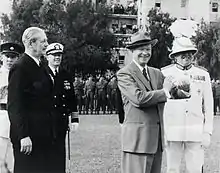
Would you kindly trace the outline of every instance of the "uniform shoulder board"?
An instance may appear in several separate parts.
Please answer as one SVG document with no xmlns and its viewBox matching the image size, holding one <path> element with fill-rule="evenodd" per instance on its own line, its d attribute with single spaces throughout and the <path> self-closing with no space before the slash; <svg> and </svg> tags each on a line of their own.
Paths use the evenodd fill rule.
<svg viewBox="0 0 220 173">
<path fill-rule="evenodd" d="M 194 66 L 196 67 L 203 70 L 208 72 L 208 71 L 205 67 L 197 65 Z"/>
<path fill-rule="evenodd" d="M 174 66 L 174 64 L 170 64 L 170 65 L 165 66 L 160 69 L 163 70 L 170 68 Z"/>
</svg>

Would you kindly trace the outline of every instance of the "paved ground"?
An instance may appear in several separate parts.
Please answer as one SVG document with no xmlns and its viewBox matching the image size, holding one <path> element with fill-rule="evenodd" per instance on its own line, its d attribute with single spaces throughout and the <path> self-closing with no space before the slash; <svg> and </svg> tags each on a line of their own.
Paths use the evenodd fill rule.
<svg viewBox="0 0 220 173">
<path fill-rule="evenodd" d="M 80 115 L 80 126 L 78 132 L 71 134 L 71 169 L 72 173 L 120 173 L 120 126 L 116 115 L 94 115 L 88 116 Z M 212 138 L 212 142 L 210 147 L 205 154 L 205 158 L 204 173 L 220 173 L 220 116 L 216 116 L 214 120 L 214 132 Z M 165 160 L 164 158 L 163 163 L 162 173 L 165 173 L 166 167 Z M 184 168 L 184 163 L 182 166 L 182 171 Z"/>
</svg>

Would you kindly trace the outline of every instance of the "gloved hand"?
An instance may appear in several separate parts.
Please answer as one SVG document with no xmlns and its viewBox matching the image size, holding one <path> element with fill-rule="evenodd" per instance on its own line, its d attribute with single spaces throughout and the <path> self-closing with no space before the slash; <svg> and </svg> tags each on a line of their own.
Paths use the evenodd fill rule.
<svg viewBox="0 0 220 173">
<path fill-rule="evenodd" d="M 207 146 L 208 148 L 211 142 L 211 135 L 208 133 L 204 133 L 203 135 L 202 146 L 207 148 Z"/>
<path fill-rule="evenodd" d="M 191 94 L 190 93 L 180 89 L 178 89 L 177 92 L 177 99 L 184 99 L 192 97 L 191 96 Z"/>
<path fill-rule="evenodd" d="M 175 87 L 174 83 L 174 80 L 173 76 L 167 76 L 164 80 L 163 87 L 166 91 L 170 92 L 172 89 L 173 88 Z"/>
</svg>

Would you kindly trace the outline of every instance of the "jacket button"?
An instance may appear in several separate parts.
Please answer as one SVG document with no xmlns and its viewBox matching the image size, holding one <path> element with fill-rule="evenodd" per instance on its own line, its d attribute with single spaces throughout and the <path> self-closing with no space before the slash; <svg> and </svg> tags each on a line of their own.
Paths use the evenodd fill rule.
<svg viewBox="0 0 220 173">
<path fill-rule="evenodd" d="M 63 117 L 64 116 L 67 114 L 63 113 Z"/>
<path fill-rule="evenodd" d="M 188 110 L 185 112 L 188 113 Z"/>
</svg>

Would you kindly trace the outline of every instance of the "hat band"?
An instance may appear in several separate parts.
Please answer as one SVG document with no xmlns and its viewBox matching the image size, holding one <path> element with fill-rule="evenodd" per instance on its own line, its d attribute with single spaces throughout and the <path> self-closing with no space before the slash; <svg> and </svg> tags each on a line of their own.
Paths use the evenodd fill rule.
<svg viewBox="0 0 220 173">
<path fill-rule="evenodd" d="M 143 44 L 148 42 L 152 42 L 151 41 L 150 39 L 143 39 L 145 40 L 141 40 L 131 43 L 131 45 L 136 44 Z"/>
<path fill-rule="evenodd" d="M 57 53 L 61 53 L 62 55 L 63 51 L 60 49 L 50 49 L 52 50 L 48 50 L 46 53 L 47 55 L 50 54 Z"/>
</svg>

